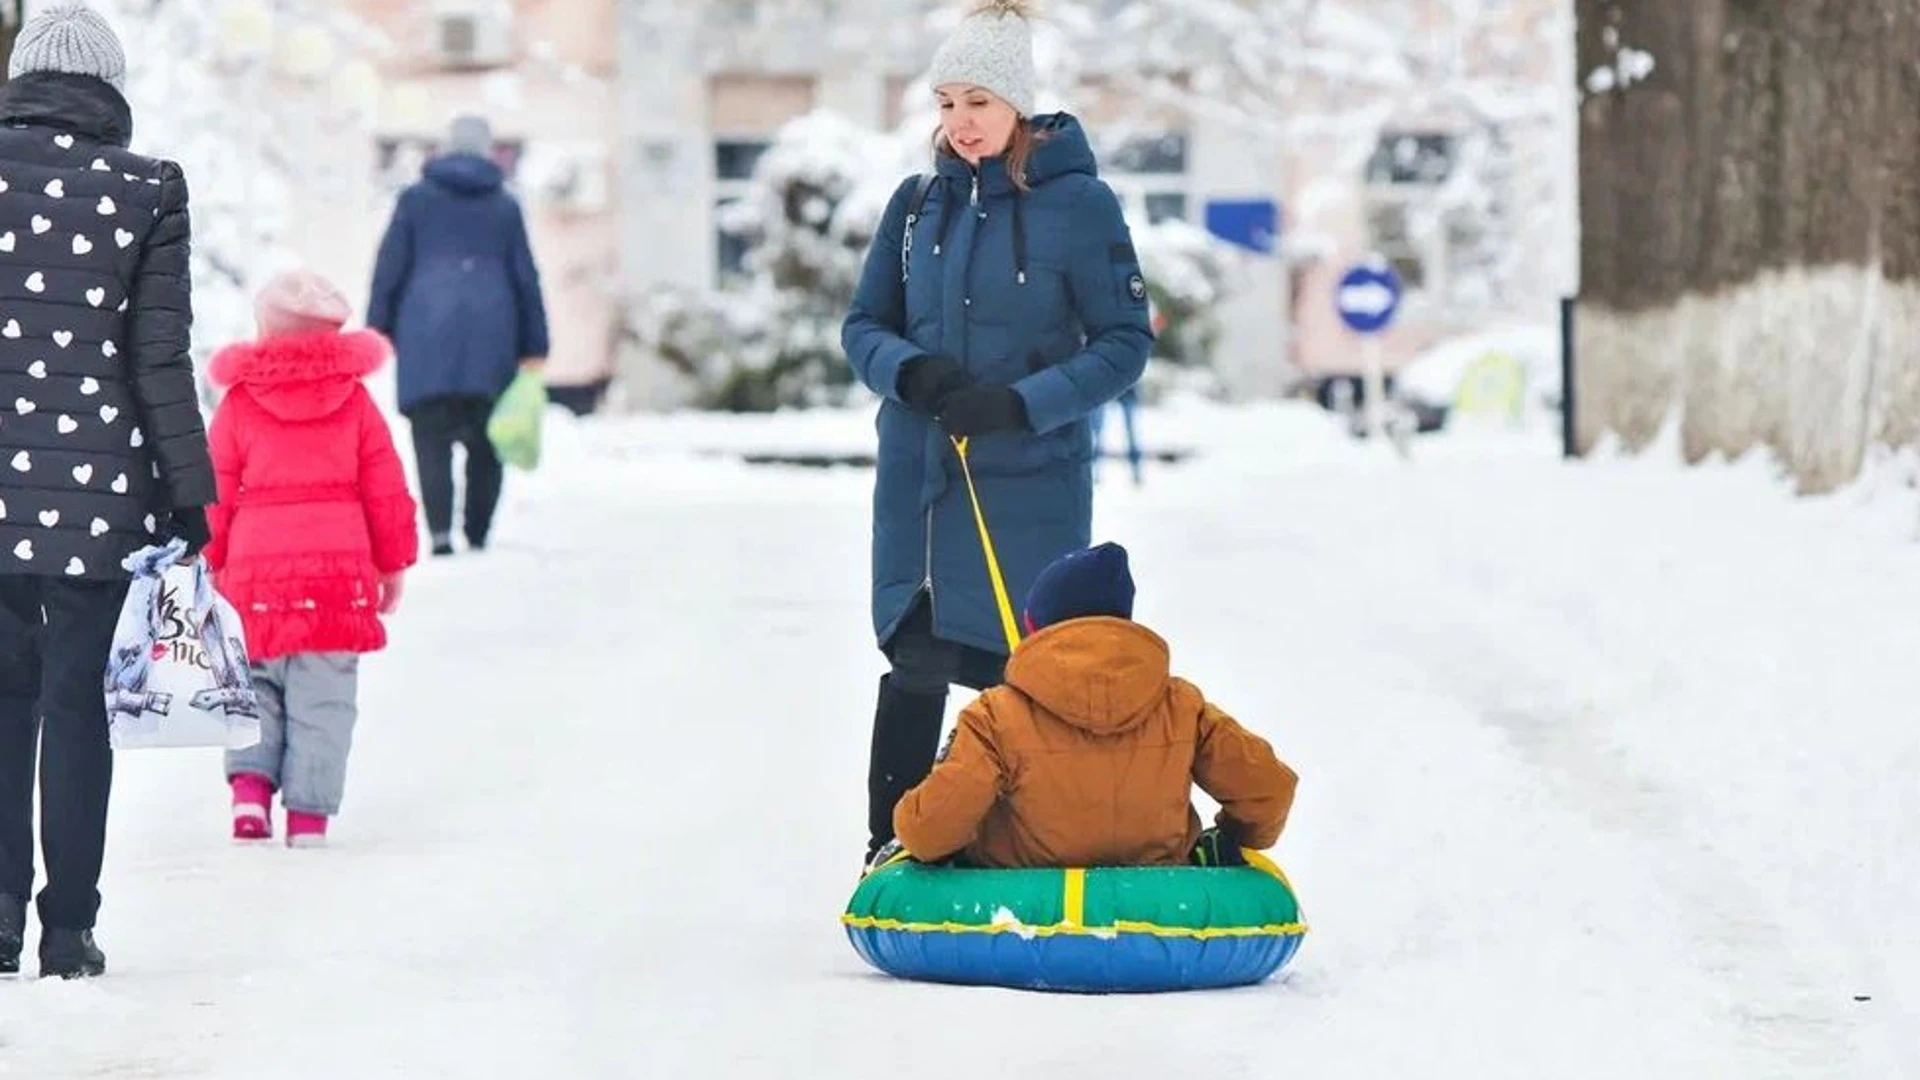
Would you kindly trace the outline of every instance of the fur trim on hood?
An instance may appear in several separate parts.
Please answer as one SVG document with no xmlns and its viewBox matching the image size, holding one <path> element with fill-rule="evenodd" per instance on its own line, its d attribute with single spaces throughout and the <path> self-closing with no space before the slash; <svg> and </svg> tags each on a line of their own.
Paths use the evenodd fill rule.
<svg viewBox="0 0 1920 1080">
<path fill-rule="evenodd" d="M 369 329 L 344 333 L 325 332 L 285 336 L 231 345 L 214 354 L 208 376 L 216 388 L 243 388 L 270 413 L 288 420 L 312 419 L 331 414 L 345 404 L 360 380 L 382 368 L 391 352 L 391 346 L 383 336 Z"/>
</svg>

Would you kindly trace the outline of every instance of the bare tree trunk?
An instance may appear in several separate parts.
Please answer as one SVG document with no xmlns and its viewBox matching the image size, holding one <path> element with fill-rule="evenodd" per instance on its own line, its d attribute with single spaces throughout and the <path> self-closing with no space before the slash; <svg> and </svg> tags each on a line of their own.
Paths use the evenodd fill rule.
<svg viewBox="0 0 1920 1080">
<path fill-rule="evenodd" d="M 1644 448 L 1675 419 L 1688 461 L 1770 446 L 1808 492 L 1830 490 L 1855 476 L 1872 439 L 1908 442 L 1920 437 L 1920 377 L 1910 345 L 1920 324 L 1920 80 L 1910 60 L 1920 42 L 1920 0 L 1693 0 L 1578 0 L 1580 70 L 1617 72 L 1611 80 L 1590 78 L 1582 111 L 1583 294 L 1580 386 L 1582 450 L 1610 431 L 1629 448 Z M 1652 74 L 1640 82 L 1621 76 L 1643 71 L 1636 49 L 1655 58 Z"/>
<path fill-rule="evenodd" d="M 1692 25 L 1685 6 L 1652 0 L 1580 0 L 1576 44 L 1579 71 L 1586 74 L 1588 91 L 1581 109 L 1582 287 L 1577 400 L 1583 452 L 1604 431 L 1615 431 L 1631 449 L 1643 447 L 1657 435 L 1675 393 L 1677 356 L 1646 354 L 1642 364 L 1622 364 L 1618 356 L 1644 352 L 1632 339 L 1645 323 L 1688 291 L 1689 253 L 1697 248 L 1689 177 L 1695 172 L 1689 94 L 1692 87 Z M 1644 74 L 1636 57 L 1650 53 L 1654 70 Z"/>
<path fill-rule="evenodd" d="M 1890 293 L 1884 329 L 1887 360 L 1873 389 L 1873 437 L 1890 447 L 1920 444 L 1920 359 L 1913 352 L 1920 339 L 1920 68 L 1910 61 L 1886 64 L 1882 74 L 1884 133 L 1879 142 L 1885 187 L 1880 254 Z M 1883 48 L 1887 56 L 1898 59 L 1920 56 L 1920 4 L 1899 5 L 1885 30 Z"/>
</svg>

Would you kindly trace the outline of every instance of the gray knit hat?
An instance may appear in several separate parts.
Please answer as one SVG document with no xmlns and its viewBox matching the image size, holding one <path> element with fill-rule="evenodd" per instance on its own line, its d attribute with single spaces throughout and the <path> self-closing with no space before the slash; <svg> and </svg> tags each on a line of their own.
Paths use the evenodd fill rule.
<svg viewBox="0 0 1920 1080">
<path fill-rule="evenodd" d="M 1021 117 L 1032 116 L 1035 107 L 1036 79 L 1030 5 L 1024 0 L 983 0 L 968 14 L 950 37 L 936 50 L 928 74 L 928 84 L 935 88 L 956 83 L 979 85 L 1007 102 Z"/>
<path fill-rule="evenodd" d="M 104 17 L 84 4 L 64 3 L 42 9 L 25 22 L 15 42 L 9 65 L 9 78 L 36 72 L 53 72 L 95 77 L 124 93 L 126 76 L 126 59 L 120 40 Z"/>
<path fill-rule="evenodd" d="M 463 115 L 453 121 L 449 130 L 447 149 L 448 153 L 488 156 L 492 151 L 493 137 L 490 125 L 484 118 L 473 115 Z"/>
</svg>

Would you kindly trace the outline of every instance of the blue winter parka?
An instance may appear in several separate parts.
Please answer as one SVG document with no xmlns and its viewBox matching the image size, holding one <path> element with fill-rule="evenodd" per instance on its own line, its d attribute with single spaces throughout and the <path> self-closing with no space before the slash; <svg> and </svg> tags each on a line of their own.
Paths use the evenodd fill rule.
<svg viewBox="0 0 1920 1080">
<path fill-rule="evenodd" d="M 544 299 L 520 205 L 503 187 L 504 175 L 498 164 L 477 155 L 451 154 L 429 161 L 420 180 L 401 194 L 378 252 L 367 316 L 368 326 L 390 337 L 397 356 L 398 403 L 403 412 L 427 400 L 448 396 L 496 397 L 505 391 L 522 358 L 544 358 L 550 349 Z"/>
<path fill-rule="evenodd" d="M 908 360 L 927 355 L 948 356 L 983 384 L 1011 386 L 1024 400 L 1033 432 L 987 434 L 970 440 L 969 460 L 1012 603 L 1018 612 L 1033 581 L 1050 561 L 1090 542 L 1093 452 L 1089 415 L 1135 385 L 1152 346 L 1145 282 L 1118 199 L 1098 176 L 1093 151 L 1078 120 L 1064 112 L 1030 119 L 1038 140 L 1028 161 L 1029 191 L 1017 190 L 1002 158 L 985 159 L 976 171 L 960 158 L 941 153 L 933 182 L 908 238 L 906 221 L 919 177 L 908 177 L 888 203 L 843 328 L 843 346 L 857 377 L 884 399 L 879 410 L 872 548 L 872 617 L 884 646 L 922 592 L 929 594 L 936 637 L 1004 654 L 1009 650 L 954 445 L 932 420 L 909 409 L 899 397 L 898 376 Z"/>
</svg>

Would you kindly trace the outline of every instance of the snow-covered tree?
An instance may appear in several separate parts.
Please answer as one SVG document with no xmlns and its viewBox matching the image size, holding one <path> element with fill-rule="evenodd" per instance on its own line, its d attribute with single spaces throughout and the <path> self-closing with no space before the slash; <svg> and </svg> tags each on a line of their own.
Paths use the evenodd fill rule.
<svg viewBox="0 0 1920 1080">
<path fill-rule="evenodd" d="M 127 95 L 135 111 L 134 150 L 180 161 L 189 183 L 193 224 L 194 350 L 200 360 L 224 342 L 252 334 L 251 296 L 269 275 L 300 260 L 284 243 L 293 182 L 311 191 L 337 185 L 344 194 L 360 179 L 335 171 L 340 155 L 322 152 L 328 140 L 358 129 L 370 110 L 377 82 L 366 53 L 379 46 L 357 22 L 326 0 L 91 0 L 116 28 L 129 56 Z M 27 0 L 28 16 L 41 5 Z"/>
<path fill-rule="evenodd" d="M 1570 32 L 1565 13 L 1548 4 L 1516 4 L 1511 0 L 1056 0 L 1048 9 L 1089 55 L 1098 56 L 1099 72 L 1154 102 L 1230 124 L 1273 147 L 1281 161 L 1324 174 L 1361 176 L 1387 136 L 1401 125 L 1436 123 L 1458 133 L 1450 169 L 1431 196 L 1409 205 L 1405 228 L 1414 240 L 1444 240 L 1455 270 L 1447 301 L 1456 307 L 1513 304 L 1528 290 L 1553 287 L 1540 265 L 1553 254 L 1539 238 L 1556 235 L 1554 186 L 1574 180 L 1546 163 L 1557 111 L 1570 107 L 1566 96 L 1541 92 L 1541 58 L 1553 56 L 1554 35 Z M 1318 244 L 1312 199 L 1305 199 L 1289 229 L 1308 249 Z"/>
</svg>

